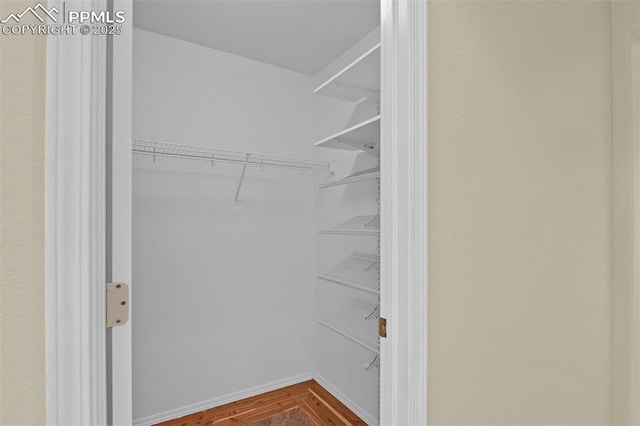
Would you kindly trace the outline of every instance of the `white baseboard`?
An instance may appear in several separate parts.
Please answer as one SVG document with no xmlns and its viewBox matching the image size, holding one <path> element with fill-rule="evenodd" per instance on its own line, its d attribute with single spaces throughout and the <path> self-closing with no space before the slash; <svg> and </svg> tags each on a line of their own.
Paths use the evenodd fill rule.
<svg viewBox="0 0 640 426">
<path fill-rule="evenodd" d="M 312 372 L 302 374 L 279 380 L 215 398 L 156 414 L 133 420 L 133 426 L 146 426 L 188 415 L 236 401 L 295 384 L 312 379 L 313 377 Z"/>
<path fill-rule="evenodd" d="M 315 374 L 313 379 L 346 406 L 363 420 L 370 426 L 377 426 L 378 424 L 377 418 L 372 416 L 340 391 L 324 378 L 317 374 Z"/>
</svg>

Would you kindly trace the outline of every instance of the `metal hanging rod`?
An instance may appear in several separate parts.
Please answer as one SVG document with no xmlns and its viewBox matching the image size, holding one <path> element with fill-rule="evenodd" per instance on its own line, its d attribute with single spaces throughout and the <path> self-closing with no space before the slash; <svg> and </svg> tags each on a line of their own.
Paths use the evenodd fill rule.
<svg viewBox="0 0 640 426">
<path fill-rule="evenodd" d="M 326 173 L 331 173 L 329 162 L 281 156 L 277 156 L 254 153 L 225 150 L 205 147 L 183 145 L 139 139 L 133 139 L 132 148 L 133 154 L 149 156 L 154 157 L 167 157 L 211 162 L 233 163 L 245 166 L 272 167 Z"/>
</svg>

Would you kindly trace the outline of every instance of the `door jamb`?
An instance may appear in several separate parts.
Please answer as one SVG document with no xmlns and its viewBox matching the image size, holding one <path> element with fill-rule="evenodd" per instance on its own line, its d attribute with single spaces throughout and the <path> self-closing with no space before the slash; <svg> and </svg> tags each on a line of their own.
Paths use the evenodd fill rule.
<svg viewBox="0 0 640 426">
<path fill-rule="evenodd" d="M 107 247 L 109 263 L 107 273 L 111 282 L 124 282 L 129 284 L 129 308 L 132 314 L 135 304 L 134 292 L 135 286 L 132 277 L 132 164 L 131 146 L 132 142 L 132 51 L 133 30 L 132 19 L 132 0 L 110 0 L 114 11 L 123 11 L 127 19 L 123 24 L 123 33 L 111 38 L 109 57 L 111 92 L 109 118 L 109 127 L 111 132 L 108 136 L 109 155 L 108 183 L 111 187 L 108 202 L 109 243 Z M 133 420 L 132 393 L 132 330 L 134 315 L 130 315 L 129 319 L 125 324 L 110 329 L 108 333 L 108 353 L 107 376 L 110 385 L 108 395 L 108 421 L 115 425 L 131 424 Z"/>
<path fill-rule="evenodd" d="M 427 121 L 427 0 L 382 0 L 381 20 L 382 66 L 381 93 L 382 125 L 381 162 L 381 266 L 381 316 L 387 318 L 387 338 L 381 338 L 380 399 L 380 425 L 427 425 L 427 290 L 428 244 Z"/>
</svg>

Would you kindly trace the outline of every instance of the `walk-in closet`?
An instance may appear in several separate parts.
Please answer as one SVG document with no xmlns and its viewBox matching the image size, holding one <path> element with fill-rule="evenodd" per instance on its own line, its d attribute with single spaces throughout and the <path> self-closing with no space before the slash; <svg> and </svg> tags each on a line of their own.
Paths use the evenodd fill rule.
<svg viewBox="0 0 640 426">
<path fill-rule="evenodd" d="M 381 75 L 380 6 L 376 0 L 329 1 L 319 0 L 206 1 L 134 1 L 133 68 L 133 408 L 134 425 L 159 423 L 313 379 L 367 424 L 379 423 L 380 180 Z"/>
</svg>

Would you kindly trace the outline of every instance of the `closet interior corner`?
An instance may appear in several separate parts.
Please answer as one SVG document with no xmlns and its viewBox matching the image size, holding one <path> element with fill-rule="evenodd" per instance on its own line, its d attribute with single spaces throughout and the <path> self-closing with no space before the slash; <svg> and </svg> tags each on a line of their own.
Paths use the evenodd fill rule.
<svg viewBox="0 0 640 426">
<path fill-rule="evenodd" d="M 134 425 L 154 424 L 313 379 L 367 424 L 379 424 L 380 344 L 378 326 L 381 287 L 380 226 L 380 74 L 380 6 L 378 0 L 328 1 L 320 0 L 208 1 L 134 2 L 133 111 L 133 395 Z"/>
</svg>

